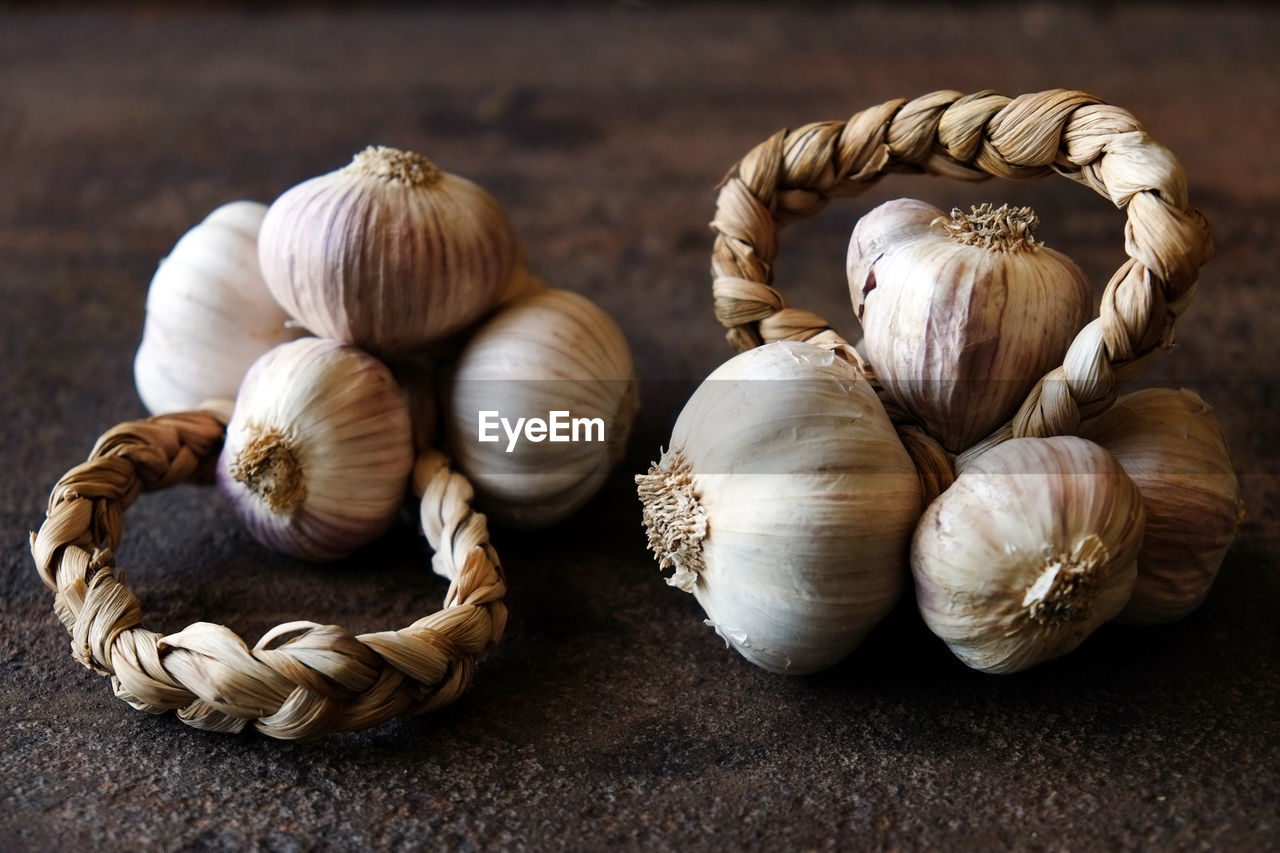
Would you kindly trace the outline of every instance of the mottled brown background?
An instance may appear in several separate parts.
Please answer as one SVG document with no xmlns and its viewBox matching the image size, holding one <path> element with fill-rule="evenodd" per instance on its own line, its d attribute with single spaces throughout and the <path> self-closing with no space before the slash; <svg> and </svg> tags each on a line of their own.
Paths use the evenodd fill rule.
<svg viewBox="0 0 1280 853">
<path fill-rule="evenodd" d="M 1280 411 L 1276 223 L 1280 205 L 1280 14 L 1262 6 L 1153 3 L 1122 11 L 1103 4 L 859 7 L 722 5 L 695 10 L 633 4 L 414 11 L 344 7 L 265 14 L 215 8 L 180 16 L 155 8 L 0 8 L 0 483 L 0 673 L 0 849 L 490 848 L 865 849 L 1274 849 L 1280 845 L 1280 676 L 1276 421 Z M 659 452 L 681 400 L 728 352 L 710 310 L 708 263 L 714 185 L 735 160 L 774 130 L 941 88 L 1018 93 L 1059 86 L 1084 89 L 1135 112 L 1186 164 L 1194 198 L 1215 224 L 1217 249 L 1173 351 L 1156 361 L 1150 379 L 1191 385 L 1219 410 L 1232 441 L 1250 516 L 1208 602 L 1183 623 L 1152 629 L 1106 627 L 1065 660 L 1001 679 L 967 671 L 924 629 L 907 600 L 849 661 L 816 678 L 780 679 L 746 665 L 703 626 L 693 599 L 666 586 L 645 551 L 630 477 Z M 219 203 L 242 197 L 266 200 L 374 142 L 419 150 L 488 187 L 510 210 L 533 267 L 555 283 L 588 294 L 620 319 L 643 370 L 645 402 L 628 459 L 590 508 L 546 533 L 494 532 L 510 576 L 511 623 L 504 644 L 482 664 L 474 691 L 452 709 L 364 733 L 301 744 L 203 733 L 134 711 L 111 696 L 107 682 L 74 664 L 24 545 L 52 485 L 109 425 L 143 414 L 130 375 L 150 274 L 177 237 Z M 227 623 L 249 638 L 293 617 L 336 622 L 356 631 L 401 625 L 438 606 L 441 593 L 409 528 L 336 567 L 314 569 L 262 552 L 211 493 L 183 487 L 133 507 L 122 559 L 154 627 L 175 630 L 198 619 Z M 1044 218 L 1043 238 L 1076 258 L 1099 286 L 1122 258 L 1122 213 L 1068 181 L 973 185 L 897 177 L 784 233 L 777 283 L 798 304 L 844 318 L 843 247 L 855 218 L 883 198 L 913 194 L 946 206 L 987 200 L 1032 203 Z"/>
</svg>

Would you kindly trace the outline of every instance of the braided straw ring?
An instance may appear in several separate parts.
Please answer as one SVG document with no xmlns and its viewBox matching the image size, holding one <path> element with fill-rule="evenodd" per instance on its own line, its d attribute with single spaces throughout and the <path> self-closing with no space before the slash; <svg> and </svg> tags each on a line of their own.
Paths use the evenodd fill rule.
<svg viewBox="0 0 1280 853">
<path fill-rule="evenodd" d="M 122 536 L 124 510 L 142 493 L 188 480 L 209 482 L 225 435 L 226 419 L 210 412 L 186 412 L 119 424 L 101 436 L 87 461 L 68 472 L 53 489 L 45 521 L 31 539 L 31 550 L 42 579 L 55 593 L 55 611 L 72 636 L 72 655 L 91 669 L 111 676 L 115 694 L 136 708 L 158 714 L 175 708 L 183 722 L 201 729 L 238 733 L 249 723 L 266 735 L 287 740 L 362 729 L 450 704 L 469 688 L 477 656 L 500 640 L 506 620 L 504 575 L 488 537 L 485 517 L 471 509 L 472 487 L 437 451 L 421 455 L 415 466 L 412 486 L 421 500 L 421 524 L 434 553 L 431 568 L 451 581 L 443 609 L 402 629 L 354 636 L 335 626 L 302 621 L 283 624 L 267 632 L 251 650 L 239 636 L 223 626 L 200 622 L 167 637 L 141 627 L 141 605 L 114 567 L 114 553 Z"/>
<path fill-rule="evenodd" d="M 712 263 L 716 314 L 738 351 L 776 340 L 805 340 L 842 352 L 866 371 L 853 349 L 817 314 L 789 307 L 771 284 L 777 229 L 788 222 L 818 213 L 831 197 L 857 194 L 888 173 L 925 173 L 966 180 L 1036 178 L 1053 171 L 1090 187 L 1126 211 L 1125 248 L 1128 258 L 1106 285 L 1099 316 L 1078 333 L 1062 364 L 1040 379 L 1010 423 L 991 438 L 1070 434 L 1083 419 L 1099 415 L 1115 399 L 1117 382 L 1139 373 L 1157 347 L 1171 344 L 1173 325 L 1194 293 L 1198 270 L 1213 255 L 1209 225 L 1199 211 L 1189 206 L 1185 175 L 1174 155 L 1153 141 L 1132 114 L 1079 91 L 1052 90 L 1011 98 L 989 90 L 971 94 L 942 90 L 911 100 L 896 99 L 859 112 L 846 122 L 819 122 L 776 133 L 748 153 L 728 175 L 718 195 Z"/>
</svg>

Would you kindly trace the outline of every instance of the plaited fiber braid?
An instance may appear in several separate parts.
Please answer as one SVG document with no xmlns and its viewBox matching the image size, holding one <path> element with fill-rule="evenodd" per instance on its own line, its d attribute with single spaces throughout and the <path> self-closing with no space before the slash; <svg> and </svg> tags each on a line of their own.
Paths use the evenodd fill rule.
<svg viewBox="0 0 1280 853">
<path fill-rule="evenodd" d="M 1060 366 L 1040 379 L 1010 424 L 994 437 L 1068 435 L 1086 418 L 1098 415 L 1114 401 L 1118 381 L 1139 372 L 1157 347 L 1171 342 L 1173 325 L 1194 292 L 1199 268 L 1212 256 L 1210 229 L 1201 213 L 1189 205 L 1185 176 L 1175 156 L 1154 142 L 1132 114 L 1078 91 L 1053 90 L 1010 98 L 989 90 L 972 94 L 943 91 L 871 107 L 842 122 L 821 122 L 778 132 L 749 152 L 726 177 L 717 200 L 712 268 L 716 315 L 739 351 L 775 340 L 806 340 L 844 352 L 871 374 L 844 340 L 818 315 L 789 307 L 771 282 L 779 226 L 818 213 L 832 197 L 858 194 L 887 173 L 926 173 L 965 180 L 1034 178 L 1055 172 L 1094 189 L 1127 212 L 1124 247 L 1129 258 L 1112 277 L 1103 294 L 1100 316 L 1081 330 Z"/>
<path fill-rule="evenodd" d="M 362 729 L 452 703 L 471 685 L 476 657 L 500 640 L 506 619 L 504 574 L 488 537 L 485 517 L 471 510 L 472 486 L 436 451 L 421 455 L 414 468 L 414 489 L 421 499 L 421 524 L 434 553 L 431 568 L 451 581 L 443 609 L 402 629 L 354 636 L 338 627 L 302 621 L 277 625 L 252 648 L 225 626 L 200 622 L 167 636 L 142 628 L 142 607 L 116 568 L 114 554 L 123 533 L 123 512 L 140 494 L 185 481 L 209 481 L 225 434 L 226 420 L 211 412 L 188 412 L 120 424 L 100 437 L 88 460 L 67 473 L 53 489 L 44 523 L 31 538 L 31 550 L 42 579 L 55 593 L 55 611 L 72 636 L 72 654 L 86 666 L 111 677 L 116 695 L 136 708 L 155 713 L 176 709 L 183 722 L 198 728 L 237 733 L 249 725 L 268 736 L 291 739 Z"/>
</svg>

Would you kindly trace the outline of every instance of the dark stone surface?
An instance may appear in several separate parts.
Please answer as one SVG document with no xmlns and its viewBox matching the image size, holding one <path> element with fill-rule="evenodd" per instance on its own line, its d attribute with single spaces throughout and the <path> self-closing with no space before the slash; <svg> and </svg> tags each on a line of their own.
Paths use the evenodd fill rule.
<svg viewBox="0 0 1280 853">
<path fill-rule="evenodd" d="M 1280 204 L 1280 76 L 1274 59 L 1280 16 L 1262 6 L 1020 7 L 831 10 L 733 6 L 686 12 L 622 4 L 612 7 L 468 12 L 108 13 L 0 11 L 0 442 L 3 451 L 0 630 L 0 849 L 654 848 L 697 849 L 1275 849 L 1280 846 L 1280 646 L 1275 422 L 1280 413 L 1276 225 Z M 787 680 L 756 670 L 722 647 L 691 598 L 666 586 L 646 553 L 630 476 L 658 454 L 683 397 L 729 353 L 711 314 L 707 273 L 714 186 L 733 162 L 775 129 L 941 88 L 1016 92 L 1076 87 L 1131 109 L 1185 163 L 1194 198 L 1215 225 L 1217 250 L 1173 352 L 1157 360 L 1149 378 L 1191 385 L 1219 410 L 1232 442 L 1250 515 L 1208 602 L 1183 622 L 1155 629 L 1105 627 L 1068 658 L 1010 677 L 967 671 L 928 633 L 906 600 L 848 661 L 819 676 Z M 493 533 L 510 575 L 511 626 L 466 699 L 441 713 L 305 744 L 209 734 L 136 712 L 112 697 L 107 682 L 75 664 L 25 546 L 53 483 L 110 424 L 142 415 L 130 375 L 148 280 L 175 239 L 213 207 L 240 196 L 267 199 L 374 142 L 419 150 L 491 189 L 509 209 L 535 271 L 604 305 L 628 332 L 644 377 L 645 402 L 627 460 L 588 509 L 553 531 Z M 156 630 L 175 630 L 199 618 L 229 624 L 251 641 L 276 622 L 303 617 L 360 631 L 400 625 L 437 607 L 443 587 L 428 575 L 421 543 L 407 527 L 336 567 L 313 569 L 261 551 L 211 493 L 185 487 L 141 500 L 130 512 L 122 560 Z M 880 199 L 913 194 L 946 206 L 991 200 L 1033 204 L 1045 221 L 1041 236 L 1078 260 L 1099 287 L 1122 257 L 1122 213 L 1066 181 L 972 186 L 901 177 L 784 233 L 777 282 L 797 303 L 833 317 L 847 316 L 842 254 L 853 221 Z"/>
</svg>

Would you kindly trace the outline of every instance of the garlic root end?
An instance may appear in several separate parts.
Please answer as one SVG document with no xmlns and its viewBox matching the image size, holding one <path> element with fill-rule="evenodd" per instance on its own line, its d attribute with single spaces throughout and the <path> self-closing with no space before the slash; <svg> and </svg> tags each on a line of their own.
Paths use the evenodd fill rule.
<svg viewBox="0 0 1280 853">
<path fill-rule="evenodd" d="M 700 545 L 708 533 L 706 511 L 701 505 L 695 490 L 690 467 L 679 451 L 669 450 L 645 473 L 635 477 L 638 494 L 643 504 L 643 522 L 648 535 L 648 546 L 658 558 L 660 568 L 675 567 L 675 572 L 666 582 L 691 594 L 704 566 Z"/>
<path fill-rule="evenodd" d="M 1100 585 L 1098 569 L 1106 565 L 1110 558 L 1108 550 L 1097 534 L 1090 534 L 1081 540 L 1070 554 L 1047 555 L 1044 569 L 1027 591 L 1022 603 L 1032 621 L 1047 626 L 1087 620 Z"/>
<path fill-rule="evenodd" d="M 429 160 L 421 155 L 384 146 L 369 146 L 354 157 L 352 163 L 346 167 L 350 172 L 366 177 L 377 178 L 390 182 L 396 182 L 412 186 L 428 186 L 440 180 L 443 172 Z"/>
<path fill-rule="evenodd" d="M 303 471 L 296 454 L 294 444 L 284 433 L 274 427 L 263 430 L 254 430 L 230 466 L 231 476 L 261 497 L 270 510 L 278 515 L 288 514 L 303 503 L 306 493 Z"/>
<path fill-rule="evenodd" d="M 957 209 L 951 210 L 950 219 L 939 217 L 938 221 L 953 240 L 962 244 L 976 246 L 993 251 L 1003 252 L 1024 251 L 1039 248 L 1042 244 L 1034 238 L 1034 230 L 1039 224 L 1039 218 L 1030 207 L 1012 208 L 1005 204 L 995 209 L 989 202 L 971 208 L 971 212 L 967 214 Z"/>
</svg>

